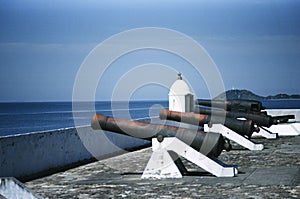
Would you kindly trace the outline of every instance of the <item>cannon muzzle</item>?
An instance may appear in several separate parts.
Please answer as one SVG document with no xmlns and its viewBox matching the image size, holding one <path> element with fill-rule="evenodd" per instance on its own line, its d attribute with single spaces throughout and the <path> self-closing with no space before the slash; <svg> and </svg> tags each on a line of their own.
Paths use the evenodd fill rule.
<svg viewBox="0 0 300 199">
<path fill-rule="evenodd" d="M 160 119 L 164 119 L 191 124 L 196 125 L 202 126 L 205 124 L 215 124 L 219 123 L 223 124 L 227 127 L 241 135 L 246 136 L 250 138 L 253 133 L 254 132 L 258 132 L 260 128 L 256 128 L 254 124 L 251 120 L 239 120 L 232 118 L 226 118 L 219 115 L 214 116 L 202 114 L 198 114 L 187 112 L 182 112 L 170 111 L 165 109 L 161 109 L 160 112 Z"/>
<path fill-rule="evenodd" d="M 175 137 L 188 144 L 193 148 L 205 155 L 209 157 L 218 157 L 223 149 L 229 150 L 230 148 L 221 134 L 217 133 L 205 133 L 205 132 L 165 125 L 150 124 L 142 122 L 137 121 L 133 121 L 116 118 L 109 117 L 99 114 L 95 114 L 91 122 L 91 127 L 96 130 L 96 129 L 114 132 L 115 133 L 126 135 L 138 138 L 149 140 L 156 137 Z"/>
</svg>

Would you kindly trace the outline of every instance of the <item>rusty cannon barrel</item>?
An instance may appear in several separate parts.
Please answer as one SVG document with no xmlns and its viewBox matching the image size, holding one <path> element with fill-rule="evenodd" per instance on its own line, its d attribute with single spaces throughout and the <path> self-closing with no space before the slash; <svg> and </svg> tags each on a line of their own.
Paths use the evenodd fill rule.
<svg viewBox="0 0 300 199">
<path fill-rule="evenodd" d="M 265 108 L 260 101 L 252 100 L 243 100 L 239 99 L 227 100 L 224 101 L 220 100 L 211 100 L 201 99 L 197 99 L 195 102 L 195 104 L 199 105 L 212 107 L 221 108 L 228 111 L 248 112 L 260 112 L 265 109 Z"/>
<path fill-rule="evenodd" d="M 245 118 L 249 120 L 251 120 L 258 126 L 270 127 L 271 126 L 275 124 L 284 123 L 288 122 L 289 119 L 295 119 L 295 116 L 293 115 L 273 116 L 267 115 L 267 113 L 263 111 L 264 112 L 251 113 L 245 112 L 229 111 L 213 109 L 199 107 L 195 107 L 194 109 L 194 113 L 209 115 L 222 116 L 228 118 Z"/>
<path fill-rule="evenodd" d="M 109 131 L 120 134 L 127 135 L 138 138 L 149 140 L 156 137 L 161 140 L 165 137 L 175 137 L 179 139 L 189 145 L 196 150 L 209 157 L 218 157 L 221 153 L 223 149 L 229 150 L 231 148 L 230 144 L 226 141 L 222 135 L 218 133 L 205 133 L 205 132 L 165 125 L 150 124 L 142 122 L 109 117 L 99 114 L 95 114 L 92 119 L 91 123 L 91 127 L 96 130 L 101 130 Z"/>
<path fill-rule="evenodd" d="M 161 109 L 160 112 L 160 119 L 164 119 L 191 124 L 196 125 L 202 126 L 205 124 L 214 124 L 221 123 L 225 125 L 227 127 L 241 135 L 246 136 L 249 138 L 252 136 L 253 132 L 258 132 L 259 128 L 255 127 L 254 123 L 250 120 L 239 120 L 232 118 L 225 118 L 219 115 L 215 116 L 185 112 L 170 111 L 165 109 Z"/>
</svg>

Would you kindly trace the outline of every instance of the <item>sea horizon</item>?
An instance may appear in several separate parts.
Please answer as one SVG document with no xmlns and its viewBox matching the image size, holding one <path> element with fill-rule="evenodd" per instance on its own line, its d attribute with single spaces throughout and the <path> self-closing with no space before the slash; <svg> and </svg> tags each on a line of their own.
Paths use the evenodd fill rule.
<svg viewBox="0 0 300 199">
<path fill-rule="evenodd" d="M 159 109 L 162 107 L 168 109 L 168 100 L 132 100 L 130 101 L 94 101 L 96 102 L 85 101 L 77 102 L 81 105 L 73 111 L 73 101 L 29 102 L 0 102 L 0 137 L 3 136 L 28 133 L 40 132 L 65 128 L 71 128 L 77 126 L 89 125 L 92 117 L 95 112 L 112 117 L 118 117 L 128 119 L 150 118 L 150 109 L 156 113 L 154 114 L 159 114 Z M 300 99 L 273 100 L 262 100 L 263 105 L 268 109 L 300 109 Z M 76 118 L 76 125 L 74 121 Z M 160 106 L 154 106 L 158 104 Z"/>
</svg>

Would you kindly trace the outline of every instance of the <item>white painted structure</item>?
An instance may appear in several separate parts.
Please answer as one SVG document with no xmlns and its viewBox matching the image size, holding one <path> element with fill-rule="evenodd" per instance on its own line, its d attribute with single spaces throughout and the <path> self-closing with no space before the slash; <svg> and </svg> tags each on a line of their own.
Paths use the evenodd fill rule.
<svg viewBox="0 0 300 199">
<path fill-rule="evenodd" d="M 182 79 L 181 73 L 178 74 L 178 79 L 174 82 L 170 89 L 169 94 L 169 110 L 173 111 L 188 112 L 192 112 L 194 108 L 194 95 L 191 91 L 190 88 L 187 83 L 183 80 Z"/>
<path fill-rule="evenodd" d="M 173 137 L 168 137 L 170 138 L 165 138 L 160 142 L 155 138 L 152 139 L 152 148 L 153 152 L 147 165 L 143 173 L 142 177 L 143 179 L 154 178 L 160 179 L 163 178 L 182 178 L 182 170 L 187 170 L 184 168 L 179 168 L 184 166 L 183 164 L 178 167 L 174 161 L 180 156 L 195 164 L 210 173 L 218 177 L 235 177 L 238 173 L 237 167 L 233 166 L 227 166 L 220 162 L 215 161 L 202 154 L 177 138 Z"/>
</svg>

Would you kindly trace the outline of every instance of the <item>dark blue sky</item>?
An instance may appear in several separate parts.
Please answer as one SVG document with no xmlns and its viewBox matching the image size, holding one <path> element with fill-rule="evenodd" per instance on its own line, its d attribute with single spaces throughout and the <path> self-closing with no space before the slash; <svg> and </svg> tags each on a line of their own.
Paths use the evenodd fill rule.
<svg viewBox="0 0 300 199">
<path fill-rule="evenodd" d="M 14 1 L 0 0 L 0 101 L 51 101 L 72 100 L 73 86 L 77 72 L 85 58 L 96 45 L 113 35 L 133 28 L 152 27 L 168 28 L 184 33 L 198 42 L 204 47 L 216 64 L 221 74 L 226 89 L 236 88 L 243 89 L 248 89 L 260 95 L 271 95 L 279 93 L 300 94 L 299 80 L 300 74 L 300 1 L 222 1 L 92 1 Z M 115 62 L 105 75 L 101 86 L 96 95 L 97 100 L 110 100 L 113 86 L 120 77 L 134 66 L 153 62 L 165 64 L 181 72 L 189 82 L 198 97 L 209 97 L 208 91 L 201 77 L 195 76 L 189 65 L 175 56 L 164 52 L 150 51 L 133 53 Z M 155 85 L 139 89 L 132 98 L 140 99 L 167 99 L 168 90 Z"/>
</svg>

